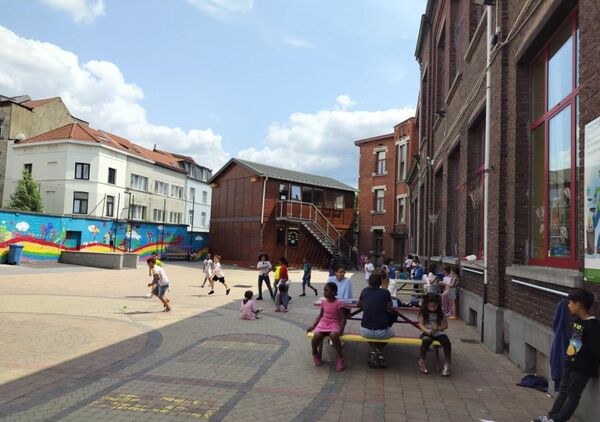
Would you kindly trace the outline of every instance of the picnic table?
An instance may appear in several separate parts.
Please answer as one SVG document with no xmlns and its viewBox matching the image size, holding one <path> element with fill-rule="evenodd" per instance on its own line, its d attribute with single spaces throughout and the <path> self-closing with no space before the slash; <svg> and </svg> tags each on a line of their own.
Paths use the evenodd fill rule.
<svg viewBox="0 0 600 422">
<path fill-rule="evenodd" d="M 396 297 L 401 296 L 411 296 L 415 295 L 420 296 L 424 295 L 428 282 L 423 280 L 394 279 L 390 281 L 390 285 L 395 285 L 397 290 L 396 291 Z"/>
<path fill-rule="evenodd" d="M 417 311 L 420 309 L 417 307 L 394 306 L 392 308 L 397 314 L 402 321 L 396 321 L 396 323 L 404 323 L 409 324 L 419 329 L 418 325 L 418 321 L 410 318 L 403 314 L 403 312 Z M 358 301 L 357 299 L 340 299 L 344 305 L 345 308 L 351 310 L 350 316 L 348 319 L 361 321 L 361 318 L 355 316 L 362 312 L 362 310 L 356 310 Z M 315 307 L 320 307 L 321 303 L 326 298 L 322 297 L 313 302 Z M 356 311 L 352 312 L 353 308 Z"/>
</svg>

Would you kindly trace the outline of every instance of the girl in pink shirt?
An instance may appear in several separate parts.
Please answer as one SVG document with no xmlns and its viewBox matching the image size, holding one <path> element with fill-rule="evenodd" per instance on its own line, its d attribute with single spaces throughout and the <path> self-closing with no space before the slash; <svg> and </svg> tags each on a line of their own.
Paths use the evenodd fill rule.
<svg viewBox="0 0 600 422">
<path fill-rule="evenodd" d="M 262 310 L 262 308 L 256 308 L 254 299 L 252 300 L 253 296 L 253 292 L 251 290 L 247 290 L 244 295 L 245 299 L 243 299 L 240 309 L 241 314 L 239 318 L 246 320 L 256 320 L 257 316 Z"/>
<path fill-rule="evenodd" d="M 325 299 L 321 303 L 321 310 L 319 315 L 312 326 L 307 329 L 307 332 L 313 332 L 312 347 L 313 359 L 316 366 L 322 365 L 320 350 L 325 336 L 329 336 L 338 355 L 336 366 L 336 371 L 342 371 L 344 367 L 343 351 L 340 338 L 343 334 L 346 322 L 346 317 L 343 302 L 336 298 L 337 290 L 337 285 L 332 282 L 328 282 L 324 288 L 324 293 Z"/>
</svg>

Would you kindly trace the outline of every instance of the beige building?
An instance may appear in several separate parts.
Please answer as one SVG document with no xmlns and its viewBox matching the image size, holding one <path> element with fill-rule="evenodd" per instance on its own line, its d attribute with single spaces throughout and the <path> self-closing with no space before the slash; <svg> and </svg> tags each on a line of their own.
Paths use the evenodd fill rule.
<svg viewBox="0 0 600 422">
<path fill-rule="evenodd" d="M 5 182 L 7 147 L 10 140 L 30 138 L 63 126 L 70 123 L 77 123 L 87 126 L 87 122 L 72 116 L 60 97 L 37 100 L 33 100 L 28 96 L 8 97 L 0 95 L 0 207 L 7 205 L 2 201 Z"/>
</svg>

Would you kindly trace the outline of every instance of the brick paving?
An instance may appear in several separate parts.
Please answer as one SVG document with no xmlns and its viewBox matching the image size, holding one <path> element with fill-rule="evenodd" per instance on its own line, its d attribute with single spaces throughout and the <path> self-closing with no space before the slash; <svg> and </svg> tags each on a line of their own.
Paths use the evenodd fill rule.
<svg viewBox="0 0 600 422">
<path fill-rule="evenodd" d="M 284 421 L 528 421 L 531 416 L 545 413 L 553 401 L 543 393 L 514 386 L 523 375 L 504 355 L 493 354 L 480 344 L 468 342 L 477 339 L 476 329 L 452 320 L 449 332 L 453 345 L 452 377 L 443 378 L 434 369 L 434 355 L 429 356 L 430 375 L 419 374 L 416 364 L 419 349 L 409 346 L 387 346 L 385 353 L 391 368 L 384 370 L 370 369 L 366 363 L 368 344 L 345 344 L 347 370 L 340 373 L 333 371 L 334 351 L 326 348 L 324 367 L 313 367 L 305 329 L 315 318 L 314 296 L 298 297 L 300 287 L 294 282 L 289 314 L 277 314 L 269 301 L 262 302 L 266 312 L 258 321 L 239 321 L 239 302 L 247 286 L 256 286 L 256 272 L 237 268 L 226 268 L 227 283 L 233 288 L 229 296 L 217 285 L 215 295 L 208 296 L 208 288 L 199 288 L 202 274 L 197 263 L 165 263 L 172 287 L 173 312 L 164 314 L 157 299 L 146 299 L 147 269 L 113 271 L 57 265 L 10 267 L 0 265 L 0 287 L 5 295 L 0 316 L 0 421 L 133 421 L 137 420 Z M 396 334 L 417 335 L 413 327 L 395 325 Z M 359 292 L 364 280 L 361 274 L 353 276 L 354 292 Z M 326 273 L 316 271 L 312 279 L 325 281 Z M 300 280 L 300 272 L 290 271 L 291 280 Z M 351 321 L 347 331 L 357 331 L 357 321 Z"/>
</svg>

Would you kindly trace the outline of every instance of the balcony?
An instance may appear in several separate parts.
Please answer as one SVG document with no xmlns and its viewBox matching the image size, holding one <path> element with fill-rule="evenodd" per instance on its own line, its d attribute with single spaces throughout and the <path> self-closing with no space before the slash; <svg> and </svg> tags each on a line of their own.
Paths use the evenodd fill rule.
<svg viewBox="0 0 600 422">
<path fill-rule="evenodd" d="M 400 223 L 398 224 L 394 224 L 394 229 L 392 235 L 393 236 L 401 237 L 404 236 L 408 236 L 409 232 L 409 227 L 407 223 Z"/>
</svg>

